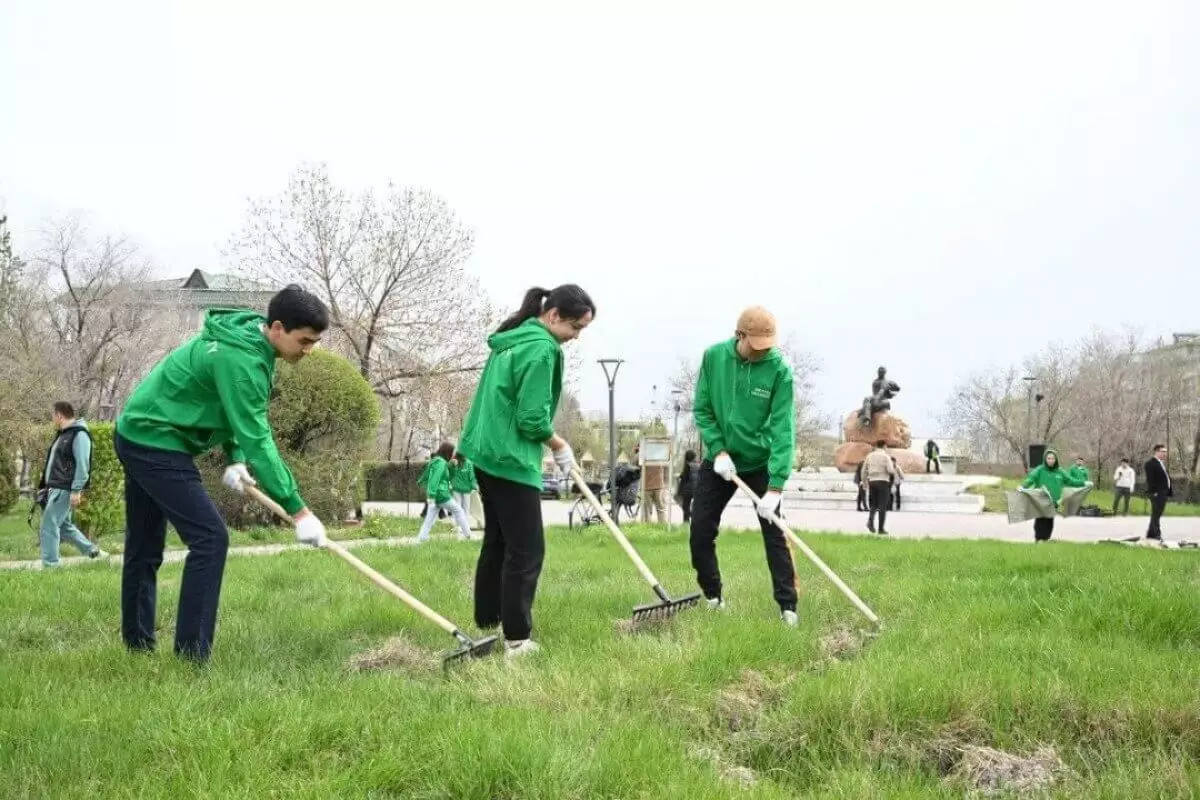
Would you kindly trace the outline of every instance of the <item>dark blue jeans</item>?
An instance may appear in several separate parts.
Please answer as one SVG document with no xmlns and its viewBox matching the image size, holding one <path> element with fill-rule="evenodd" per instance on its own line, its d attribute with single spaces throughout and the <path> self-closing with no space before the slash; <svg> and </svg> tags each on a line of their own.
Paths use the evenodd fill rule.
<svg viewBox="0 0 1200 800">
<path fill-rule="evenodd" d="M 152 650 L 155 646 L 157 572 L 163 561 L 167 521 L 172 524 L 188 548 L 181 581 L 174 648 L 176 654 L 201 661 L 207 660 L 211 651 L 229 539 L 226 526 L 204 488 L 195 462 L 188 454 L 148 448 L 132 443 L 117 435 L 114 444 L 124 472 L 126 524 L 121 600 L 123 641 L 132 650 Z"/>
</svg>

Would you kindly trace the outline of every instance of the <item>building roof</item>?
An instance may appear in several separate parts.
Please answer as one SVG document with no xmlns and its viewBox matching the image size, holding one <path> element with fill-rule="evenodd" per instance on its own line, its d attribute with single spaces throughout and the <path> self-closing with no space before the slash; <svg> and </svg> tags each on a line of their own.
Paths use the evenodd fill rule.
<svg viewBox="0 0 1200 800">
<path fill-rule="evenodd" d="M 149 281 L 139 284 L 135 288 L 148 292 L 161 293 L 166 302 L 184 302 L 189 305 L 207 308 L 226 306 L 245 307 L 265 306 L 267 300 L 278 290 L 270 284 L 239 276 L 222 273 L 210 273 L 196 268 L 187 277 Z"/>
</svg>

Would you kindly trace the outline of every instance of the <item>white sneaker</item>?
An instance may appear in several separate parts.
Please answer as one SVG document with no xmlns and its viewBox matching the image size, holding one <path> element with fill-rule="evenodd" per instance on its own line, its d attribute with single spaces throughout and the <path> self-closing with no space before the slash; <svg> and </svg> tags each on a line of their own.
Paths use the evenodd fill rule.
<svg viewBox="0 0 1200 800">
<path fill-rule="evenodd" d="M 708 609 L 721 611 L 726 609 L 726 605 L 722 598 L 708 598 L 706 601 Z"/>
<path fill-rule="evenodd" d="M 799 619 L 797 612 L 789 609 L 781 611 L 781 618 L 784 623 L 790 627 L 794 627 L 798 625 Z"/>
<path fill-rule="evenodd" d="M 540 646 L 531 639 L 514 641 L 505 641 L 505 659 L 517 658 L 540 650 Z"/>
</svg>

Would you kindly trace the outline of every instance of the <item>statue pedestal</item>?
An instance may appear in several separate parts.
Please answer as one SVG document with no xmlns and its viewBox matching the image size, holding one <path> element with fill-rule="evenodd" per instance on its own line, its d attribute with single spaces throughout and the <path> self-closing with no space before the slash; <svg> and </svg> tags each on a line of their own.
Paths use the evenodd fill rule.
<svg viewBox="0 0 1200 800">
<path fill-rule="evenodd" d="M 895 457 L 902 471 L 908 474 L 925 473 L 925 461 L 920 455 L 908 449 L 912 443 L 911 431 L 907 421 L 889 412 L 877 412 L 873 415 L 871 427 L 864 429 L 860 426 L 857 409 L 849 414 L 843 424 L 844 443 L 834 453 L 834 466 L 842 472 L 854 472 L 880 439 L 884 440 L 889 454 Z"/>
</svg>

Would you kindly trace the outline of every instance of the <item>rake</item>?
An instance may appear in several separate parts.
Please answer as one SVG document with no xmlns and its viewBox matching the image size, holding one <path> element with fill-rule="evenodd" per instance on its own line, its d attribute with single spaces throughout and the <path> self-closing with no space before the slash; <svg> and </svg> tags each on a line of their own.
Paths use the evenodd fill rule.
<svg viewBox="0 0 1200 800">
<path fill-rule="evenodd" d="M 442 659 L 444 668 L 468 658 L 479 658 L 487 656 L 494 650 L 498 637 L 494 635 L 472 640 L 461 629 L 352 554 L 338 542 L 326 539 L 324 546 L 339 556 L 369 578 L 377 585 L 399 599 L 428 620 L 452 635 L 459 644 L 456 648 L 443 654 Z M 293 518 L 281 507 L 255 487 L 243 483 L 244 491 L 261 505 L 289 523 L 294 523 Z"/>
<path fill-rule="evenodd" d="M 591 503 L 614 537 L 622 547 L 659 598 L 659 602 L 635 606 L 632 612 L 632 620 L 635 624 L 672 617 L 682 609 L 697 606 L 701 596 L 699 592 L 676 599 L 672 599 L 590 489 L 578 468 L 573 466 L 570 472 L 570 477 L 576 484 L 585 498 Z"/>
<path fill-rule="evenodd" d="M 880 619 L 815 553 L 792 531 L 788 528 L 776 514 L 771 514 L 769 520 L 787 536 L 796 547 L 800 549 L 809 560 L 822 571 L 825 575 L 855 606 L 866 617 L 877 626 L 881 625 Z M 732 479 L 739 489 L 745 493 L 753 502 L 756 508 L 761 501 L 758 495 L 739 477 L 735 474 Z"/>
</svg>

